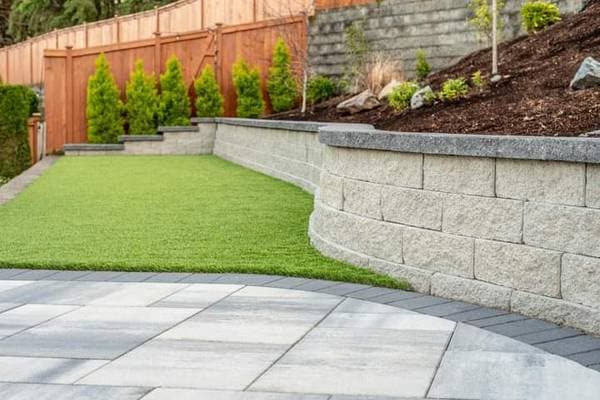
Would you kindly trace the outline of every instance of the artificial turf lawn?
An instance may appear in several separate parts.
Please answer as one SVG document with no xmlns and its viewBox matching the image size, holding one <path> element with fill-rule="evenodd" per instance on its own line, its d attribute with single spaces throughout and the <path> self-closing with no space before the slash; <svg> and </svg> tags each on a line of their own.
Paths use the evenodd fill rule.
<svg viewBox="0 0 600 400">
<path fill-rule="evenodd" d="M 163 156 L 126 157 L 87 157 L 63 158 L 14 200 L 0 207 L 0 266 L 63 269 L 258 273 L 338 280 L 406 289 L 406 283 L 324 257 L 311 247 L 307 233 L 308 219 L 313 207 L 313 197 L 292 185 L 246 169 L 212 156 L 167 157 Z"/>
</svg>

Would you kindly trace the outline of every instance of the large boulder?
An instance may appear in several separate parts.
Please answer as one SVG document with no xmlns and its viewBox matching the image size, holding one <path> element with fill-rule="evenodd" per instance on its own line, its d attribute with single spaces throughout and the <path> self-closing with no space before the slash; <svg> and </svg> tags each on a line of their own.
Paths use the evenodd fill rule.
<svg viewBox="0 0 600 400">
<path fill-rule="evenodd" d="M 570 85 L 571 89 L 575 90 L 582 89 L 586 89 L 594 87 L 600 87 L 600 62 L 591 57 L 587 57 L 583 62 L 577 72 Z"/>
<path fill-rule="evenodd" d="M 377 98 L 372 91 L 368 89 L 356 96 L 344 101 L 337 105 L 337 111 L 341 113 L 347 113 L 354 114 L 363 111 L 369 110 L 377 107 L 381 104 Z"/>
<path fill-rule="evenodd" d="M 411 99 L 411 109 L 417 109 L 432 103 L 432 100 L 435 96 L 433 91 L 430 86 L 425 86 L 427 87 L 422 88 L 416 92 L 414 94 Z"/>
<path fill-rule="evenodd" d="M 382 101 L 386 99 L 391 94 L 393 90 L 401 84 L 401 81 L 394 79 L 386 85 L 379 93 L 377 97 L 379 99 L 378 100 Z"/>
</svg>

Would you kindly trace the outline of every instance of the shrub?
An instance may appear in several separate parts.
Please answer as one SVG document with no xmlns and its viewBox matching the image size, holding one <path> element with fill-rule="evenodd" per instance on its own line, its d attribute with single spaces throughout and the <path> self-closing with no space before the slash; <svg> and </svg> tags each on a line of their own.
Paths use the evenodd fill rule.
<svg viewBox="0 0 600 400">
<path fill-rule="evenodd" d="M 477 29 L 481 36 L 485 37 L 488 41 L 491 41 L 493 28 L 492 19 L 492 10 L 488 0 L 470 0 L 469 7 L 473 15 L 469 20 L 470 24 Z M 499 17 L 506 4 L 504 0 L 498 0 L 496 9 Z M 504 24 L 502 18 L 497 18 L 497 31 L 499 35 L 504 30 Z"/>
<path fill-rule="evenodd" d="M 197 98 L 196 99 L 196 113 L 198 117 L 221 117 L 224 113 L 224 99 L 220 91 L 219 85 L 216 79 L 214 69 L 211 65 L 207 65 L 204 69 L 200 77 L 195 81 L 194 85 Z"/>
<path fill-rule="evenodd" d="M 410 103 L 413 96 L 419 89 L 419 85 L 417 83 L 409 81 L 405 81 L 395 88 L 393 90 L 388 98 L 389 105 L 397 112 L 402 111 L 410 106 Z"/>
<path fill-rule="evenodd" d="M 279 38 L 276 43 L 273 54 L 272 66 L 269 70 L 269 75 L 267 83 L 267 87 L 272 106 L 275 112 L 282 112 L 287 111 L 295 107 L 299 95 L 297 83 L 292 71 L 290 50 L 283 40 Z"/>
<path fill-rule="evenodd" d="M 258 118 L 264 111 L 265 107 L 260 84 L 260 75 L 257 68 L 250 68 L 248 64 L 242 59 L 233 64 L 233 80 L 236 91 L 237 99 L 237 108 L 236 113 L 238 117 L 245 118 Z"/>
<path fill-rule="evenodd" d="M 471 77 L 471 81 L 472 85 L 476 88 L 481 89 L 485 86 L 485 82 L 481 72 L 482 71 L 478 70 L 473 73 Z"/>
<path fill-rule="evenodd" d="M 307 86 L 307 100 L 310 104 L 314 104 L 328 100 L 336 95 L 336 86 L 334 82 L 329 78 L 321 75 L 316 75 L 309 80 Z"/>
<path fill-rule="evenodd" d="M 374 94 L 378 94 L 387 84 L 394 80 L 403 80 L 403 76 L 402 67 L 399 61 L 393 60 L 389 57 L 381 53 L 376 53 L 369 62 L 366 67 L 366 85 Z"/>
<path fill-rule="evenodd" d="M 87 107 L 86 111 L 87 115 L 88 139 L 89 143 L 116 143 L 119 135 L 124 134 L 122 113 L 123 105 L 119 97 L 119 91 L 112 74 L 107 59 L 103 53 L 98 56 L 96 63 L 96 72 L 89 78 L 87 92 Z"/>
<path fill-rule="evenodd" d="M 368 62 L 370 47 L 364 32 L 363 25 L 359 22 L 355 22 L 344 30 L 344 50 L 346 58 L 344 79 L 347 83 L 347 88 L 351 91 L 358 91 L 365 88 L 364 81 L 365 67 Z"/>
<path fill-rule="evenodd" d="M 416 54 L 416 75 L 418 80 L 421 81 L 425 80 L 429 75 L 431 71 L 431 66 L 427 60 L 425 51 L 423 49 L 419 49 Z"/>
<path fill-rule="evenodd" d="M 523 20 L 523 24 L 528 33 L 532 33 L 537 32 L 561 20 L 561 15 L 559 7 L 557 5 L 543 1 L 531 1 L 524 3 L 521 9 L 521 15 Z"/>
<path fill-rule="evenodd" d="M 144 68 L 143 60 L 137 60 L 127 85 L 126 92 L 127 101 L 126 106 L 127 119 L 129 127 L 129 135 L 153 134 L 156 132 L 158 105 L 158 95 L 156 87 L 156 80 L 153 74 L 146 74 Z"/>
<path fill-rule="evenodd" d="M 167 61 L 165 73 L 161 75 L 160 80 L 161 91 L 160 98 L 158 116 L 159 114 L 159 124 L 163 126 L 185 126 L 190 125 L 190 102 L 184 81 L 181 63 L 177 57 L 173 54 Z"/>
<path fill-rule="evenodd" d="M 439 96 L 443 100 L 454 100 L 459 99 L 464 97 L 468 94 L 469 88 L 464 78 L 458 78 L 456 79 L 450 79 L 444 82 Z"/>
<path fill-rule="evenodd" d="M 0 180 L 4 182 L 20 173 L 29 167 L 30 163 L 30 150 L 28 140 L 28 135 L 27 120 L 30 114 L 30 108 L 31 100 L 30 95 L 31 89 L 23 86 L 3 85 L 0 88 Z"/>
</svg>

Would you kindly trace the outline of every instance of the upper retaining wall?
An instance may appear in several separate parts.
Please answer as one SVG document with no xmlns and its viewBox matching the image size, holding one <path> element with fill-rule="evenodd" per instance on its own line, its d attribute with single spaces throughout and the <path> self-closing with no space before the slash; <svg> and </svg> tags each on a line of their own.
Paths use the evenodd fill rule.
<svg viewBox="0 0 600 400">
<path fill-rule="evenodd" d="M 345 56 L 344 51 L 344 29 L 355 22 L 362 22 L 373 51 L 381 51 L 395 59 L 401 60 L 405 70 L 409 76 L 414 76 L 415 54 L 420 47 L 424 49 L 434 70 L 448 66 L 467 54 L 488 45 L 479 39 L 478 34 L 468 22 L 470 15 L 468 8 L 469 0 L 385 0 L 371 4 L 319 12 L 311 22 L 309 36 L 309 59 L 313 70 L 317 73 L 327 75 L 340 75 L 344 73 Z M 523 1 L 508 0 L 504 15 L 505 23 L 504 39 L 510 39 L 522 33 L 519 9 Z M 581 10 L 584 0 L 560 0 L 558 3 L 564 13 L 572 13 Z"/>
</svg>

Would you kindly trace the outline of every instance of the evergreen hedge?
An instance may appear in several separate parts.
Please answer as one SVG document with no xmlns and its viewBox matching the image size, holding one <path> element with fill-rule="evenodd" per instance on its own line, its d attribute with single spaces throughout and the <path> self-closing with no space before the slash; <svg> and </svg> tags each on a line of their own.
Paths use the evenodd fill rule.
<svg viewBox="0 0 600 400">
<path fill-rule="evenodd" d="M 122 115 L 123 105 L 119 96 L 119 90 L 112 74 L 107 59 L 102 52 L 96 60 L 96 71 L 89 79 L 87 93 L 87 112 L 88 143 L 117 143 L 119 135 L 123 135 L 124 131 L 123 127 L 124 123 Z"/>
<path fill-rule="evenodd" d="M 159 124 L 162 126 L 185 126 L 190 125 L 190 102 L 184 81 L 182 65 L 177 57 L 173 55 L 167 61 L 165 73 L 161 75 L 160 80 L 161 89 L 159 109 Z"/>
<path fill-rule="evenodd" d="M 259 72 L 257 68 L 250 68 L 245 60 L 239 59 L 233 66 L 233 80 L 236 91 L 237 99 L 237 106 L 236 113 L 239 118 L 257 118 L 264 113 L 265 109 L 264 101 L 262 95 Z"/>
<path fill-rule="evenodd" d="M 196 95 L 196 110 L 197 117 L 219 117 L 223 115 L 224 111 L 224 99 L 220 91 L 219 85 L 216 79 L 214 69 L 211 65 L 207 65 L 204 69 L 200 77 L 194 83 Z"/>
<path fill-rule="evenodd" d="M 36 97 L 31 89 L 24 86 L 0 85 L 0 182 L 16 176 L 29 167 L 31 163 L 30 154 L 30 149 L 28 141 L 28 131 L 27 120 L 31 113 L 32 95 Z"/>
<path fill-rule="evenodd" d="M 290 110 L 295 107 L 299 95 L 298 86 L 292 70 L 291 57 L 290 50 L 282 38 L 279 38 L 276 43 L 274 49 L 272 62 L 272 66 L 269 70 L 269 74 L 267 87 L 273 110 L 276 112 L 282 112 Z"/>
<path fill-rule="evenodd" d="M 132 135 L 155 134 L 157 126 L 158 101 L 158 95 L 156 87 L 156 80 L 153 74 L 146 74 L 144 68 L 143 60 L 137 60 L 126 89 L 126 96 L 127 98 L 126 109 L 128 125 L 128 133 Z"/>
</svg>

